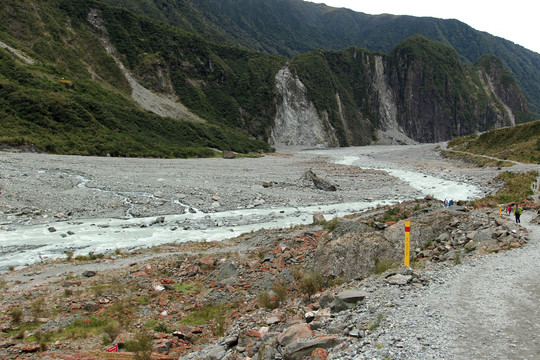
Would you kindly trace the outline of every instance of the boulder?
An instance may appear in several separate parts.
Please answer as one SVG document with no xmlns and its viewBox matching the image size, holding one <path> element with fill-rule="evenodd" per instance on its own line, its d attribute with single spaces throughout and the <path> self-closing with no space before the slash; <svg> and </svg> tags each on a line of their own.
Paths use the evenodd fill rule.
<svg viewBox="0 0 540 360">
<path fill-rule="evenodd" d="M 336 298 L 337 298 L 347 303 L 350 303 L 355 304 L 363 300 L 367 297 L 367 293 L 363 291 L 355 289 L 350 289 L 352 290 L 346 290 L 341 292 L 337 294 Z"/>
<path fill-rule="evenodd" d="M 96 275 L 96 272 L 94 271 L 89 270 L 85 271 L 81 274 L 85 277 L 92 277 Z"/>
<path fill-rule="evenodd" d="M 329 180 L 323 179 L 315 175 L 311 170 L 307 170 L 303 175 L 303 179 L 307 181 L 311 181 L 315 187 L 321 190 L 328 191 L 336 191 L 337 189 L 336 185 L 332 184 Z"/>
<path fill-rule="evenodd" d="M 311 329 L 309 324 L 302 323 L 293 325 L 286 329 L 280 334 L 278 335 L 277 340 L 280 345 L 284 347 L 292 343 L 301 340 L 299 339 L 304 339 L 312 337 L 314 333 Z"/>
<path fill-rule="evenodd" d="M 312 354 L 315 349 L 319 348 L 324 349 L 328 349 L 337 345 L 342 341 L 334 336 L 321 336 L 308 340 L 300 340 L 292 343 L 285 347 L 284 348 L 282 354 L 284 360 L 299 360 L 308 357 Z"/>
<path fill-rule="evenodd" d="M 318 212 L 313 214 L 313 223 L 316 224 L 323 224 L 327 221 L 326 220 L 323 214 Z"/>
<path fill-rule="evenodd" d="M 396 274 L 385 279 L 385 281 L 391 285 L 405 285 L 411 281 L 412 279 L 412 275 L 408 275 Z"/>
<path fill-rule="evenodd" d="M 223 150 L 222 153 L 222 158 L 225 159 L 234 159 L 235 157 L 235 156 L 234 152 L 227 150 Z"/>
</svg>

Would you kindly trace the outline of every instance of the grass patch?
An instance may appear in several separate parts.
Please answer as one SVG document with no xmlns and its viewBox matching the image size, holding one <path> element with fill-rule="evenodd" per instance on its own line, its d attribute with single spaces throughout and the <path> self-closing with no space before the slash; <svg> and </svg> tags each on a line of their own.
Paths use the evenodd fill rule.
<svg viewBox="0 0 540 360">
<path fill-rule="evenodd" d="M 196 326 L 207 324 L 214 324 L 214 334 L 217 336 L 221 336 L 225 333 L 226 327 L 226 322 L 232 309 L 231 305 L 207 305 L 199 309 L 195 309 L 190 312 L 187 316 L 181 319 L 180 323 L 185 325 Z"/>
<path fill-rule="evenodd" d="M 150 360 L 152 352 L 152 337 L 148 334 L 142 332 L 138 332 L 135 336 L 135 340 L 126 341 L 125 346 L 126 351 L 135 353 L 134 359 L 139 360 Z"/>
<path fill-rule="evenodd" d="M 173 289 L 178 292 L 180 292 L 183 294 L 188 294 L 197 291 L 198 284 L 178 283 L 174 283 L 176 284 L 172 284 Z"/>
<path fill-rule="evenodd" d="M 498 175 L 496 179 L 504 181 L 504 187 L 495 194 L 487 197 L 483 201 L 492 201 L 498 204 L 514 202 L 520 202 L 533 194 L 531 187 L 532 184 L 538 176 L 538 172 L 533 171 L 533 172 L 520 173 L 504 172 Z"/>
<path fill-rule="evenodd" d="M 381 218 L 379 218 L 380 223 L 381 222 L 397 222 L 397 221 L 409 218 L 411 215 L 409 211 L 405 209 L 398 206 L 394 206 L 396 207 L 392 207 L 385 211 L 385 212 Z"/>
<path fill-rule="evenodd" d="M 455 150 L 490 156 L 502 160 L 511 160 L 526 163 L 540 163 L 540 120 L 530 122 L 511 127 L 489 131 L 484 133 L 479 136 L 469 136 L 452 140 L 448 144 L 449 148 Z"/>
<path fill-rule="evenodd" d="M 390 258 L 386 258 L 384 259 L 377 259 L 374 267 L 373 272 L 378 275 L 383 273 L 388 270 L 393 268 L 397 266 L 396 265 Z"/>
<path fill-rule="evenodd" d="M 297 279 L 297 284 L 300 291 L 303 294 L 308 298 L 309 298 L 316 293 L 322 289 L 324 284 L 324 280 L 321 274 L 309 271 L 299 271 L 293 272 L 293 276 Z"/>
<path fill-rule="evenodd" d="M 77 319 L 71 324 L 61 329 L 55 334 L 51 337 L 51 341 L 61 340 L 74 339 L 88 338 L 96 336 L 100 334 L 107 333 L 108 326 L 113 323 L 112 319 L 104 317 L 91 317 L 87 318 Z"/>
<path fill-rule="evenodd" d="M 264 291 L 259 294 L 258 301 L 259 305 L 267 309 L 275 309 L 280 307 L 283 302 L 287 299 L 288 291 L 288 287 L 283 281 L 279 281 L 272 284 L 272 292 Z"/>
<path fill-rule="evenodd" d="M 339 220 L 336 218 L 333 219 L 329 221 L 324 221 L 319 225 L 322 225 L 323 229 L 329 232 L 331 232 L 335 230 L 339 224 Z"/>
<path fill-rule="evenodd" d="M 384 315 L 382 314 L 378 314 L 376 319 L 374 320 L 368 325 L 367 330 L 372 331 L 380 327 L 381 323 L 384 318 Z"/>
</svg>

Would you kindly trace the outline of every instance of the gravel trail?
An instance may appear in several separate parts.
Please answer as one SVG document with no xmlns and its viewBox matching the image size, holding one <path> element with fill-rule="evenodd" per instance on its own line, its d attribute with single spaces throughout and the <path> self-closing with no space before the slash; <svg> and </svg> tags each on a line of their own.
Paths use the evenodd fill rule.
<svg viewBox="0 0 540 360">
<path fill-rule="evenodd" d="M 393 303 L 379 332 L 377 342 L 377 350 L 370 350 L 376 357 L 366 357 L 366 351 L 353 357 L 357 359 L 376 358 L 382 354 L 382 358 L 405 359 L 540 359 L 540 273 L 540 225 L 529 223 L 534 213 L 529 211 L 522 215 L 522 225 L 528 229 L 530 241 L 521 248 L 499 253 L 469 258 L 459 265 L 444 265 L 430 273 L 430 285 L 425 289 L 412 289 L 403 291 L 399 294 L 391 294 Z"/>
</svg>

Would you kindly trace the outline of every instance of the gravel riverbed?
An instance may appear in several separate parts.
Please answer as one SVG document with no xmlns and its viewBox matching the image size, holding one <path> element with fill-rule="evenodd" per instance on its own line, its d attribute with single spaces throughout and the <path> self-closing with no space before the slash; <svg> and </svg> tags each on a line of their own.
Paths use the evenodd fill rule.
<svg viewBox="0 0 540 360">
<path fill-rule="evenodd" d="M 501 186 L 492 180 L 502 169 L 469 167 L 442 159 L 437 151 L 439 144 L 398 147 L 389 146 L 322 150 L 284 149 L 278 153 L 259 158 L 169 160 L 100 158 L 0 152 L 0 247 L 3 233 L 24 231 L 25 227 L 38 226 L 51 227 L 60 222 L 75 222 L 90 219 L 133 219 L 199 212 L 210 214 L 233 210 L 337 204 L 347 202 L 399 201 L 423 197 L 423 191 L 383 170 L 387 168 L 410 171 L 460 183 L 472 184 L 478 188 L 478 197 Z M 370 293 L 363 306 L 337 314 L 335 322 L 350 322 L 362 318 L 362 313 L 381 314 L 380 324 L 371 331 L 348 343 L 347 347 L 338 346 L 330 352 L 330 359 L 540 359 L 540 281 L 540 230 L 539 225 L 530 223 L 533 213 L 526 211 L 522 218 L 522 225 L 529 230 L 529 242 L 521 248 L 488 255 L 464 257 L 462 264 L 439 263 L 422 270 L 427 283 L 423 285 L 389 286 L 380 278 L 367 279 L 360 288 Z M 24 270 L 4 274 L 4 278 L 14 284 L 12 291 L 31 288 L 55 280 L 58 274 L 85 270 L 66 263 L 39 267 L 40 271 Z M 329 192 L 316 189 L 304 182 L 303 175 L 308 169 L 337 185 L 339 191 Z M 134 261 L 127 258 L 111 262 L 84 266 L 105 271 L 127 266 Z M 538 170 L 538 165 L 517 165 L 513 171 Z M 145 261 L 155 256 L 146 252 L 136 261 Z M 5 249 L 1 251 L 25 251 L 24 247 Z M 352 162 L 342 161 L 353 158 Z"/>
</svg>

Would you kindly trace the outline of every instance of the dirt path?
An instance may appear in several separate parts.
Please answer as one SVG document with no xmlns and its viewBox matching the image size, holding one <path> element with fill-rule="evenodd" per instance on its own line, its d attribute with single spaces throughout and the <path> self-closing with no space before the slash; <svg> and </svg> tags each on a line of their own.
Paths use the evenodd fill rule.
<svg viewBox="0 0 540 360">
<path fill-rule="evenodd" d="M 453 334 L 456 345 L 456 356 L 461 359 L 540 359 L 540 282 L 538 276 L 540 272 L 540 226 L 531 224 L 530 221 L 532 214 L 528 212 L 524 214 L 522 224 L 529 229 L 531 241 L 523 248 L 486 257 L 466 266 L 464 270 L 447 285 L 448 307 L 445 311 L 454 324 Z"/>
<path fill-rule="evenodd" d="M 409 296 L 401 300 L 399 306 L 390 321 L 393 326 L 383 335 L 384 339 L 401 339 L 406 346 L 400 352 L 400 359 L 468 359 L 540 359 L 540 282 L 538 276 L 540 272 L 540 225 L 529 223 L 534 213 L 530 211 L 522 215 L 522 225 L 528 228 L 530 241 L 521 248 L 469 259 L 463 264 L 442 269 L 433 275 L 431 285 L 417 297 Z"/>
</svg>

